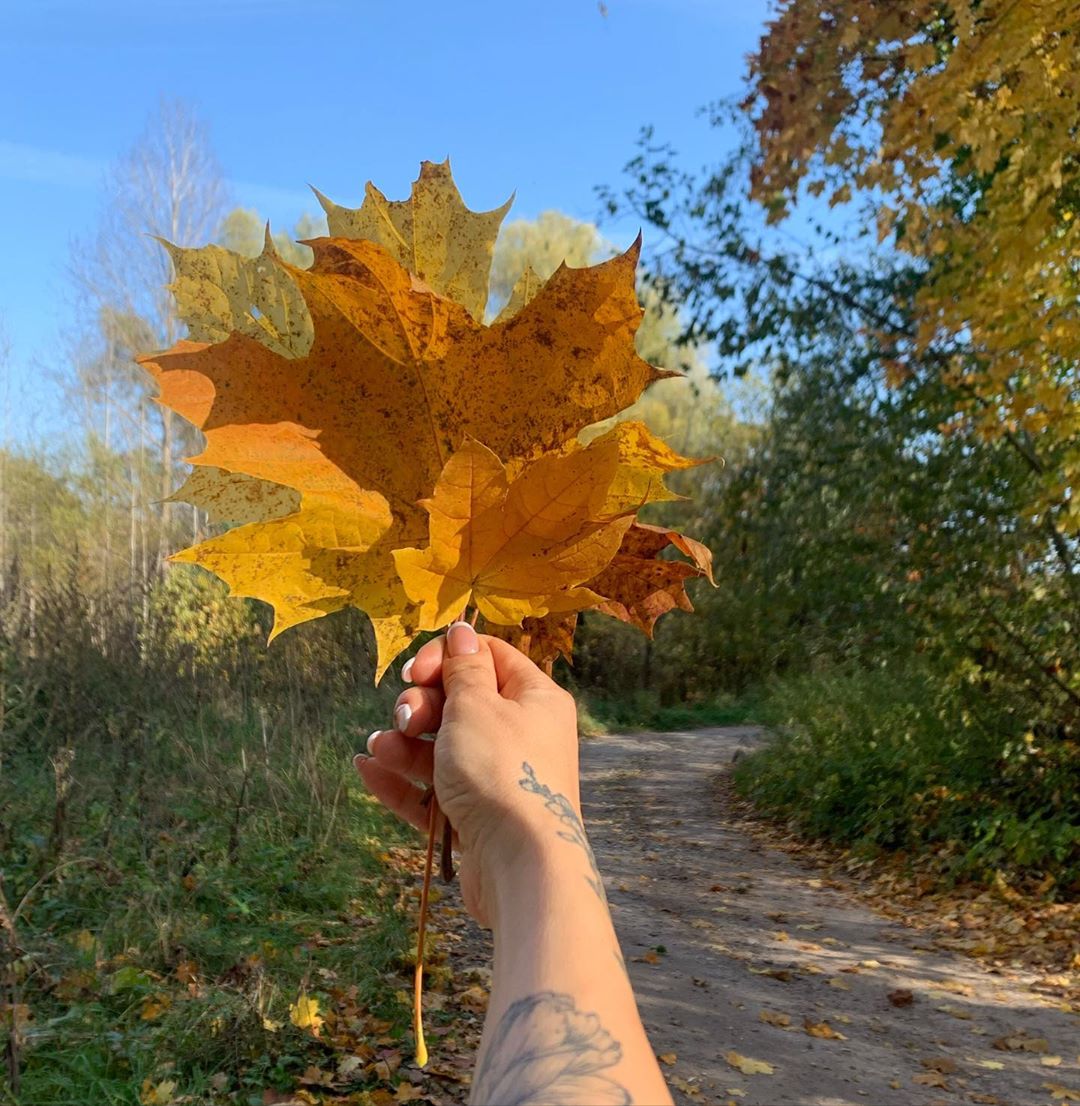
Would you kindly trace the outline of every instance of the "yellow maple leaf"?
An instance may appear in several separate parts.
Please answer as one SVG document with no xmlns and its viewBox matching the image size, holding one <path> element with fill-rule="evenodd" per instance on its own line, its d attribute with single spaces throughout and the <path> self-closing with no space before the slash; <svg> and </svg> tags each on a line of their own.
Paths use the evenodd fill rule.
<svg viewBox="0 0 1080 1106">
<path fill-rule="evenodd" d="M 219 342 L 237 332 L 261 342 L 285 357 L 300 357 L 309 351 L 313 337 L 313 324 L 306 303 L 287 267 L 277 264 L 278 258 L 267 224 L 263 252 L 256 258 L 250 258 L 216 245 L 191 248 L 177 246 L 158 236 L 154 236 L 166 249 L 174 265 L 175 277 L 169 288 L 173 293 L 178 317 L 188 326 L 189 338 L 196 341 Z"/>
<path fill-rule="evenodd" d="M 267 521 L 294 513 L 300 509 L 301 497 L 297 490 L 239 473 L 228 472 L 212 466 L 194 468 L 182 485 L 168 499 L 188 503 L 205 512 L 212 523 L 226 523 L 232 525 Z"/>
<path fill-rule="evenodd" d="M 149 1079 L 145 1079 L 141 1085 L 139 1102 L 144 1106 L 169 1106 L 174 1100 L 176 1085 L 175 1081 L 167 1080 L 155 1084 Z"/>
<path fill-rule="evenodd" d="M 364 204 L 358 209 L 345 209 L 314 190 L 326 213 L 331 236 L 374 241 L 386 248 L 402 267 L 414 273 L 433 290 L 459 302 L 477 319 L 481 318 L 487 302 L 489 274 L 495 238 L 513 197 L 491 212 L 473 212 L 466 207 L 453 180 L 448 159 L 442 163 L 422 162 L 419 178 L 413 183 L 408 201 L 390 201 L 369 181 L 366 186 Z"/>
<path fill-rule="evenodd" d="M 733 1068 L 747 1075 L 764 1074 L 772 1075 L 776 1071 L 771 1063 L 747 1057 L 731 1049 L 724 1054 L 725 1061 Z"/>
<path fill-rule="evenodd" d="M 846 1036 L 833 1028 L 827 1021 L 823 1020 L 819 1022 L 814 1022 L 811 1018 L 804 1019 L 804 1029 L 807 1034 L 816 1038 L 831 1040 L 847 1040 Z"/>
<path fill-rule="evenodd" d="M 1058 1101 L 1072 1102 L 1076 1102 L 1080 1103 L 1080 1090 L 1075 1090 L 1064 1085 L 1052 1082 L 1044 1082 L 1041 1086 L 1050 1092 L 1052 1098 Z"/>
<path fill-rule="evenodd" d="M 641 423 L 622 423 L 584 447 L 574 446 L 524 465 L 512 481 L 500 458 L 479 442 L 467 441 L 445 466 L 431 498 L 423 502 L 430 515 L 430 543 L 424 548 L 395 549 L 395 561 L 407 594 L 421 607 L 420 625 L 423 630 L 443 626 L 473 602 L 488 623 L 519 627 L 521 620 L 596 606 L 601 596 L 579 585 L 597 574 L 612 560 L 639 506 L 672 496 L 662 484 L 662 474 L 685 463 L 655 439 Z"/>
<path fill-rule="evenodd" d="M 320 1014 L 318 1000 L 305 994 L 301 994 L 297 1001 L 289 1006 L 289 1015 L 291 1023 L 299 1029 L 308 1029 L 317 1037 L 325 1020 Z"/>
</svg>

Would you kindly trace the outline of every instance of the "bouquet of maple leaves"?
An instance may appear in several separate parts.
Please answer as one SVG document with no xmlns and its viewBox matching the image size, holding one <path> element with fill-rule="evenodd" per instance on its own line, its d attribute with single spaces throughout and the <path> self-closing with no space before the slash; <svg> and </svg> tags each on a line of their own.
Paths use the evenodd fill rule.
<svg viewBox="0 0 1080 1106">
<path fill-rule="evenodd" d="M 674 374 L 650 366 L 635 353 L 634 336 L 643 315 L 634 286 L 640 238 L 625 254 L 587 268 L 560 267 L 545 283 L 527 268 L 497 318 L 483 322 L 494 241 L 509 204 L 482 214 L 465 208 L 447 163 L 424 162 L 408 201 L 389 201 L 370 183 L 360 209 L 345 209 L 316 193 L 328 216 L 329 236 L 307 241 L 315 256 L 310 269 L 289 265 L 276 254 L 268 231 L 261 256 L 248 258 L 214 245 L 189 250 L 164 241 L 176 268 L 172 290 L 189 338 L 138 360 L 159 382 L 159 402 L 201 429 L 206 443 L 189 478 L 173 496 L 234 527 L 170 558 L 200 565 L 227 581 L 232 593 L 271 603 L 275 616 L 271 638 L 292 626 L 353 605 L 370 616 L 378 650 L 376 680 L 420 632 L 441 629 L 471 608 L 482 629 L 512 642 L 548 670 L 560 652 L 569 659 L 578 613 L 589 608 L 636 625 L 648 634 L 667 609 L 691 610 L 685 579 L 712 573 L 707 548 L 674 530 L 639 523 L 635 515 L 648 503 L 679 498 L 664 485 L 665 473 L 702 463 L 679 456 L 639 422 L 622 421 L 583 444 L 578 433 L 632 405 L 649 382 Z M 689 560 L 660 557 L 670 547 Z"/>
</svg>

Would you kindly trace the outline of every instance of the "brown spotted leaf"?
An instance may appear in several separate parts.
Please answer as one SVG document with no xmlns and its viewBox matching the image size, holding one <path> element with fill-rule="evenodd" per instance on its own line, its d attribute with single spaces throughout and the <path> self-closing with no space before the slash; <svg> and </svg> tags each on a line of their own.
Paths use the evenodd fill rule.
<svg viewBox="0 0 1080 1106">
<path fill-rule="evenodd" d="M 168 245 L 178 273 L 173 287 L 193 337 L 139 360 L 158 382 L 160 403 L 190 421 L 206 438 L 194 472 L 174 497 L 193 503 L 219 522 L 243 524 L 175 556 L 218 573 L 239 594 L 265 600 L 275 608 L 275 632 L 351 605 L 372 617 L 379 646 L 379 674 L 420 629 L 438 629 L 474 603 L 489 625 L 503 626 L 541 660 L 570 652 L 575 612 L 597 604 L 649 631 L 664 609 L 689 609 L 682 578 L 710 572 L 707 550 L 676 532 L 635 526 L 632 546 L 619 548 L 640 506 L 675 497 L 664 485 L 664 474 L 697 463 L 680 457 L 638 423 L 623 423 L 583 446 L 576 435 L 633 403 L 648 383 L 668 374 L 637 357 L 633 340 L 643 314 L 634 289 L 639 242 L 621 256 L 588 268 L 561 268 L 542 285 L 527 275 L 510 312 L 488 326 L 482 319 L 492 242 L 505 209 L 478 215 L 465 208 L 445 165 L 425 163 L 409 201 L 389 202 L 373 187 L 357 212 L 329 205 L 331 236 L 309 241 L 315 259 L 308 270 L 291 266 L 268 245 L 256 260 L 212 248 L 188 252 Z M 689 572 L 656 556 L 670 546 L 690 556 Z M 602 576 L 616 556 L 619 562 L 604 592 L 583 585 Z M 647 582 L 630 582 L 635 568 Z"/>
</svg>

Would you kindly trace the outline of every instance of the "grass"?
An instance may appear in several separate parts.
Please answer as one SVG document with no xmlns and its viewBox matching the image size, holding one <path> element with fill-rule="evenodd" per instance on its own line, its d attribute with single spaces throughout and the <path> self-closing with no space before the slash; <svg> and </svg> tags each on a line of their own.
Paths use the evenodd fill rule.
<svg viewBox="0 0 1080 1106">
<path fill-rule="evenodd" d="M 1019 731 L 1010 716 L 993 714 L 984 700 L 979 714 L 923 664 L 909 661 L 871 669 L 853 667 L 821 671 L 777 682 L 770 688 L 760 716 L 777 732 L 771 744 L 739 762 L 735 783 L 761 809 L 788 819 L 802 832 L 849 845 L 868 854 L 885 851 L 935 856 L 946 880 L 974 878 L 994 881 L 999 875 L 1043 882 L 1062 898 L 1080 894 L 1080 761 L 1074 743 L 1052 736 Z"/>
<path fill-rule="evenodd" d="M 310 995 L 324 1015 L 348 1003 L 365 1034 L 404 1040 L 409 1009 L 398 993 L 409 958 L 413 919 L 390 869 L 387 849 L 413 838 L 354 782 L 349 756 L 357 739 L 355 720 L 324 733 L 265 736 L 260 727 L 203 716 L 180 730 L 174 720 L 148 734 L 139 766 L 107 748 L 77 750 L 66 776 L 67 800 L 57 804 L 57 774 L 44 757 L 28 748 L 8 756 L 0 783 L 0 808 L 6 833 L 3 887 L 19 945 L 6 968 L 20 1027 L 20 1090 L 5 1082 L 0 1101 L 12 1106 L 87 1106 L 154 1101 L 155 1087 L 197 1102 L 262 1103 L 264 1089 L 295 1089 L 299 1075 L 327 1051 L 310 1026 L 294 1025 L 297 999 Z"/>
<path fill-rule="evenodd" d="M 668 705 L 661 704 L 657 696 L 646 692 L 639 692 L 631 696 L 611 698 L 594 695 L 581 695 L 578 704 L 579 728 L 584 736 L 595 736 L 609 732 L 646 731 L 670 731 L 700 727 L 756 723 L 759 719 L 761 704 L 759 697 L 752 693 L 739 697 L 722 695 L 696 703 Z"/>
</svg>

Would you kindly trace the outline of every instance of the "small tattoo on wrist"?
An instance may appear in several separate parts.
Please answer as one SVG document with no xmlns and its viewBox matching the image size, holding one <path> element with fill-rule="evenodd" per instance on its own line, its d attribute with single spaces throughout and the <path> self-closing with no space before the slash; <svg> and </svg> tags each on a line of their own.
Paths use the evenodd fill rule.
<svg viewBox="0 0 1080 1106">
<path fill-rule="evenodd" d="M 606 896 L 593 851 L 589 843 L 582 823 L 567 797 L 559 793 L 555 793 L 548 787 L 537 780 L 534 768 L 527 762 L 523 762 L 522 768 L 526 775 L 519 782 L 519 786 L 528 792 L 539 795 L 543 798 L 546 809 L 553 813 L 566 828 L 557 832 L 559 837 L 582 848 L 590 864 L 592 875 L 585 875 L 586 880 L 600 899 L 606 903 Z"/>
</svg>

